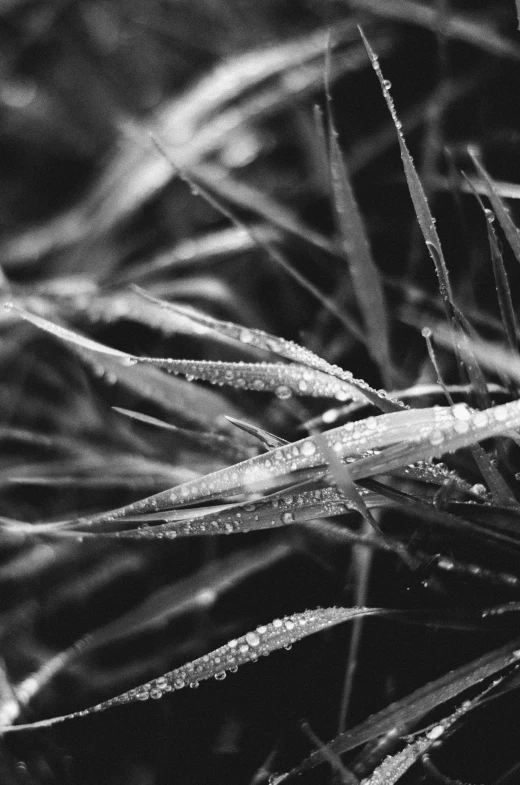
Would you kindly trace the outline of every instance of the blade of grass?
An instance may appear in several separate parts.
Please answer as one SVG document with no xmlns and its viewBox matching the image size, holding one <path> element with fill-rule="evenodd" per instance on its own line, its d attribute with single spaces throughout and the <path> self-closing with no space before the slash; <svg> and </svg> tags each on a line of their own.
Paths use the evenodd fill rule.
<svg viewBox="0 0 520 785">
<path fill-rule="evenodd" d="M 378 737 L 383 737 L 382 743 L 390 742 L 409 733 L 420 720 L 436 708 L 490 677 L 517 663 L 520 657 L 520 639 L 516 639 L 501 647 L 472 661 L 427 684 L 404 698 L 390 705 L 353 728 L 338 736 L 326 746 L 333 752 L 340 755 Z M 289 772 L 279 775 L 274 781 L 274 785 L 287 781 L 310 770 L 324 762 L 324 757 L 322 751 L 317 751 Z"/>
<path fill-rule="evenodd" d="M 422 185 L 417 174 L 401 130 L 401 123 L 398 118 L 392 98 L 389 91 L 389 83 L 384 79 L 378 58 L 360 28 L 360 33 L 373 67 L 379 80 L 383 94 L 396 129 L 406 180 L 415 211 L 427 248 L 434 263 L 438 279 L 439 289 L 448 320 L 451 320 L 453 304 L 453 296 L 447 268 L 438 234 L 435 227 L 435 221 L 431 214 Z M 433 14 L 436 20 L 436 12 L 432 9 Z"/>
<path fill-rule="evenodd" d="M 445 16 L 443 33 L 450 38 L 456 38 L 499 57 L 506 57 L 517 61 L 520 60 L 520 48 L 516 44 L 501 36 L 488 24 L 476 22 L 468 16 L 450 13 Z M 408 0 L 385 0 L 384 4 L 376 0 L 347 0 L 350 6 L 382 16 L 421 26 L 436 33 L 438 29 L 437 9 L 420 2 L 412 2 Z"/>
<path fill-rule="evenodd" d="M 144 700 L 151 698 L 158 699 L 171 692 L 190 686 L 198 685 L 200 681 L 215 677 L 218 681 L 226 677 L 228 671 L 234 672 L 235 668 L 288 646 L 310 635 L 352 619 L 361 614 L 368 615 L 378 615 L 386 613 L 385 609 L 367 608 L 343 608 L 336 607 L 297 613 L 264 625 L 187 664 L 169 672 L 160 677 L 90 708 L 65 715 L 22 725 L 2 727 L 1 733 L 49 727 L 67 720 L 86 716 L 112 707 Z"/>
<path fill-rule="evenodd" d="M 503 202 L 498 193 L 494 183 L 476 154 L 474 150 L 470 149 L 468 151 L 473 163 L 485 185 L 488 197 L 494 212 L 502 228 L 516 259 L 520 264 L 520 232 L 512 220 L 508 209 Z"/>
<path fill-rule="evenodd" d="M 329 38 L 326 53 L 325 82 L 328 128 L 330 175 L 335 212 L 340 235 L 340 246 L 348 265 L 356 297 L 363 319 L 369 352 L 378 366 L 386 386 L 390 387 L 394 374 L 390 355 L 389 323 L 384 292 L 378 269 L 373 257 L 364 222 L 357 203 L 342 152 L 338 140 L 338 135 L 334 121 L 330 88 L 330 63 L 331 51 Z"/>
</svg>

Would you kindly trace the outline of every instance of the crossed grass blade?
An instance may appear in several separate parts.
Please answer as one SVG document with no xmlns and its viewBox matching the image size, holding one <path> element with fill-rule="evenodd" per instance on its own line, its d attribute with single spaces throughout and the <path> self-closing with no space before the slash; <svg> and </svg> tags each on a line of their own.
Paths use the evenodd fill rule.
<svg viewBox="0 0 520 785">
<path fill-rule="evenodd" d="M 346 731 L 327 744 L 328 749 L 335 754 L 340 755 L 375 739 L 380 738 L 379 749 L 382 753 L 393 745 L 397 739 L 410 733 L 416 724 L 439 706 L 463 693 L 472 687 L 518 663 L 520 655 L 520 639 L 516 639 L 468 663 L 429 683 L 371 716 L 355 727 Z M 325 755 L 318 750 L 289 772 L 277 776 L 274 782 L 278 785 L 310 770 L 326 761 Z"/>
</svg>

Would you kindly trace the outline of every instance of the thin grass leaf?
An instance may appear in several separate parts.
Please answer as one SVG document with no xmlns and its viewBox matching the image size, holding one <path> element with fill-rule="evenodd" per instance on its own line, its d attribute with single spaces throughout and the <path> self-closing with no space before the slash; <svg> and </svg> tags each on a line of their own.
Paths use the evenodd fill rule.
<svg viewBox="0 0 520 785">
<path fill-rule="evenodd" d="M 326 746 L 333 752 L 339 755 L 382 736 L 381 745 L 395 743 L 396 739 L 410 733 L 416 724 L 436 708 L 490 677 L 494 676 L 512 665 L 517 664 L 520 657 L 520 639 L 515 639 L 502 647 L 472 661 L 427 684 L 404 698 L 389 705 L 355 727 L 338 736 Z M 289 772 L 279 775 L 274 781 L 274 785 L 284 782 L 304 773 L 325 762 L 324 754 L 318 750 Z"/>
<path fill-rule="evenodd" d="M 329 363 L 309 350 L 291 341 L 268 334 L 264 331 L 252 328 L 246 328 L 236 324 L 215 319 L 186 306 L 166 302 L 162 302 L 163 307 L 189 319 L 199 326 L 208 328 L 216 333 L 246 345 L 272 354 L 276 354 L 290 361 L 313 368 L 340 379 L 350 384 L 367 399 L 383 411 L 396 411 L 405 405 L 388 398 L 386 394 L 374 390 L 362 380 L 354 379 L 351 373 Z M 145 296 L 150 296 L 137 290 Z M 155 302 L 161 303 L 154 298 Z"/>
<path fill-rule="evenodd" d="M 187 686 L 196 686 L 202 681 L 213 677 L 220 680 L 240 666 L 285 647 L 289 646 L 310 635 L 344 622 L 361 615 L 376 615 L 385 614 L 386 610 L 373 608 L 341 608 L 336 607 L 297 613 L 258 627 L 254 630 L 187 664 L 171 671 L 158 678 L 90 708 L 62 716 L 23 725 L 5 727 L 0 730 L 4 733 L 51 726 L 70 719 L 81 717 L 116 706 L 152 698 L 157 699 Z"/>
<path fill-rule="evenodd" d="M 518 353 L 518 341 L 517 334 L 518 328 L 507 274 L 497 236 L 493 224 L 496 215 L 492 211 L 485 208 L 479 195 L 473 188 L 471 180 L 464 175 L 468 184 L 473 191 L 486 219 L 486 227 L 497 293 L 503 328 L 511 350 Z"/>
<path fill-rule="evenodd" d="M 340 236 L 340 245 L 348 265 L 357 302 L 361 312 L 369 351 L 377 365 L 387 386 L 391 386 L 393 371 L 390 351 L 389 324 L 384 291 L 377 266 L 373 258 L 369 240 L 350 180 L 349 175 L 339 143 L 332 110 L 332 100 L 330 90 L 330 40 L 329 40 L 326 63 L 325 84 L 327 107 L 330 171 L 333 199 Z"/>
<path fill-rule="evenodd" d="M 169 250 L 159 253 L 145 261 L 135 264 L 123 272 L 112 274 L 104 283 L 104 289 L 111 289 L 131 283 L 136 283 L 149 278 L 175 271 L 188 269 L 192 270 L 214 264 L 234 256 L 254 251 L 258 246 L 249 233 L 240 228 L 233 226 L 200 237 L 182 241 L 175 245 Z M 254 226 L 254 234 L 271 243 L 275 243 L 281 239 L 281 233 L 273 228 L 263 225 Z M 97 298 L 92 303 L 94 308 L 97 303 Z M 108 308 L 112 298 L 107 303 Z"/>
<path fill-rule="evenodd" d="M 226 419 L 236 427 L 255 437 L 269 450 L 282 446 L 289 443 L 287 440 L 268 432 L 252 424 L 243 422 L 232 417 L 227 416 Z"/>
<path fill-rule="evenodd" d="M 454 724 L 463 716 L 478 706 L 482 698 L 486 695 L 500 683 L 502 679 L 498 678 L 475 698 L 465 702 L 452 713 L 438 722 L 424 735 L 412 741 L 402 750 L 386 758 L 374 771 L 369 777 L 363 780 L 364 785 L 394 785 L 411 767 L 415 763 L 433 747 L 438 745 L 439 741 Z"/>
<path fill-rule="evenodd" d="M 516 61 L 520 60 L 520 48 L 514 43 L 499 35 L 493 27 L 482 22 L 477 22 L 467 16 L 448 13 L 444 19 L 443 34 L 450 38 L 458 39 L 499 57 L 506 57 Z M 430 29 L 435 34 L 438 30 L 438 13 L 436 9 L 421 2 L 412 2 L 408 0 L 386 0 L 383 4 L 376 0 L 348 0 L 350 7 L 366 10 L 389 19 L 395 19 Z"/>
<path fill-rule="evenodd" d="M 31 674 L 13 689 L 12 700 L 0 705 L 0 727 L 13 724 L 33 699 L 58 673 L 82 656 L 110 644 L 167 622 L 191 612 L 203 609 L 208 610 L 225 593 L 252 575 L 268 568 L 291 555 L 294 547 L 289 543 L 274 542 L 253 550 L 236 552 L 200 570 L 193 576 L 155 591 L 136 607 L 116 619 L 86 635 L 72 646 L 49 660 L 36 672 Z"/>
<path fill-rule="evenodd" d="M 520 361 L 518 355 L 509 351 L 498 343 L 493 342 L 467 335 L 467 339 L 475 356 L 482 365 L 490 371 L 506 378 L 514 381 L 516 385 L 520 385 Z M 444 346 L 451 347 L 451 333 L 442 323 L 438 323 L 431 327 L 437 341 Z"/>
<path fill-rule="evenodd" d="M 517 261 L 520 263 L 520 232 L 512 220 L 508 209 L 503 202 L 496 189 L 494 182 L 473 150 L 469 148 L 468 152 L 474 165 L 483 181 L 486 188 L 486 193 L 493 208 L 493 210 L 499 222 Z"/>
<path fill-rule="evenodd" d="M 112 409 L 131 419 L 159 428 L 170 431 L 192 442 L 200 445 L 218 453 L 225 454 L 236 453 L 236 445 L 231 439 L 220 434 L 206 432 L 202 432 L 191 429 L 182 428 L 154 417 L 120 407 L 113 406 Z"/>
<path fill-rule="evenodd" d="M 27 311 L 11 306 L 11 310 L 41 329 L 68 343 L 72 343 L 81 349 L 116 358 L 125 366 L 150 365 L 166 370 L 171 373 L 184 375 L 189 382 L 195 379 L 203 380 L 219 386 L 227 385 L 240 389 L 273 392 L 281 399 L 290 398 L 293 394 L 314 397 L 331 397 L 341 400 L 354 396 L 359 397 L 357 387 L 350 383 L 346 383 L 321 371 L 311 369 L 305 365 L 274 363 L 256 363 L 163 359 L 164 358 L 139 357 L 108 347 Z M 247 331 L 242 328 L 240 335 L 243 343 Z"/>
<path fill-rule="evenodd" d="M 120 383 L 137 394 L 156 403 L 180 419 L 183 424 L 192 425 L 199 428 L 203 431 L 224 430 L 231 432 L 225 417 L 226 413 L 239 418 L 243 413 L 233 404 L 212 391 L 192 385 L 183 380 L 167 376 L 158 369 L 141 365 L 136 368 L 138 358 L 97 342 L 17 306 L 7 304 L 7 309 L 66 343 L 76 350 L 79 357 L 91 367 L 95 375 L 110 384 Z M 235 442 L 225 454 L 233 460 L 242 459 L 248 455 L 247 446 L 234 437 Z M 224 449 L 223 441 L 219 446 Z"/>
<path fill-rule="evenodd" d="M 216 197 L 207 182 L 199 176 L 180 168 L 162 146 L 155 140 L 156 146 L 160 153 L 165 157 L 175 173 L 191 187 L 193 193 L 199 195 L 215 209 L 238 227 L 250 233 L 257 242 L 258 246 L 264 250 L 271 261 L 278 265 L 302 287 L 310 293 L 321 305 L 338 319 L 348 331 L 360 341 L 364 342 L 364 334 L 347 313 L 336 305 L 335 301 L 324 294 L 303 274 L 275 247 L 266 242 L 261 236 L 255 237 L 253 228 L 244 223 L 237 215 L 222 203 L 221 199 Z"/>
<path fill-rule="evenodd" d="M 390 84 L 383 76 L 378 58 L 360 28 L 360 33 L 373 67 L 379 80 L 383 94 L 396 129 L 406 179 L 418 222 L 427 247 L 436 269 L 440 293 L 448 320 L 451 319 L 453 304 L 453 296 L 447 268 L 440 241 L 435 226 L 435 220 L 431 214 L 423 188 L 416 171 L 401 130 L 401 123 L 398 118 L 392 97 L 389 91 Z"/>
<path fill-rule="evenodd" d="M 276 449 L 265 455 L 261 455 L 212 474 L 192 483 L 188 483 L 103 515 L 88 519 L 90 524 L 99 525 L 126 516 L 143 514 L 201 502 L 262 488 L 266 489 L 280 483 L 290 473 L 314 468 L 322 464 L 322 458 L 312 437 Z M 414 450 L 418 453 L 417 440 L 424 436 L 429 446 L 421 445 L 421 457 L 416 460 L 427 460 L 438 451 L 437 438 L 441 433 L 440 443 L 444 441 L 444 432 L 440 428 L 451 423 L 463 423 L 466 435 L 470 430 L 471 411 L 463 404 L 452 409 L 448 407 L 400 412 L 370 418 L 333 429 L 324 435 L 329 447 L 343 458 L 392 444 L 410 441 Z M 486 430 L 502 432 L 503 423 L 498 420 Z M 398 465 L 396 461 L 386 469 L 399 468 L 404 464 L 415 462 L 405 460 Z M 352 469 L 365 465 L 361 461 L 352 465 Z M 507 424 L 510 409 L 503 412 Z M 366 476 L 374 472 L 369 463 Z M 380 456 L 373 456 L 373 461 L 381 462 Z M 510 414 L 518 412 L 514 407 Z M 480 437 L 470 435 L 476 441 Z"/>
<path fill-rule="evenodd" d="M 205 381 L 218 386 L 229 386 L 237 389 L 267 392 L 273 392 L 279 399 L 287 399 L 293 396 L 302 397 L 331 398 L 345 400 L 354 396 L 359 399 L 359 394 L 355 387 L 321 372 L 303 365 L 261 362 L 255 363 L 168 359 L 170 358 L 132 357 L 136 364 L 152 365 L 173 374 L 184 376 L 188 381 L 197 380 Z"/>
</svg>

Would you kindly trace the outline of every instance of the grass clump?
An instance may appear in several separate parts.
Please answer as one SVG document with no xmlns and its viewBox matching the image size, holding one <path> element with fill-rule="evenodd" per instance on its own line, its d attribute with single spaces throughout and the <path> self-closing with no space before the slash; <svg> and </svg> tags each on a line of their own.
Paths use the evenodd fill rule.
<svg viewBox="0 0 520 785">
<path fill-rule="evenodd" d="M 517 116 L 510 103 L 517 90 L 520 54 L 515 4 L 352 0 L 347 3 L 122 3 L 117 0 L 59 5 L 13 1 L 0 11 L 6 50 L 0 97 L 5 122 L 0 150 L 4 163 L 23 153 L 20 169 L 7 168 L 2 211 L 2 268 L 0 561 L 1 605 L 0 772 L 4 783 L 300 782 L 514 784 L 520 773 L 518 715 L 520 644 L 516 621 L 520 609 L 518 329 L 519 280 Z"/>
</svg>

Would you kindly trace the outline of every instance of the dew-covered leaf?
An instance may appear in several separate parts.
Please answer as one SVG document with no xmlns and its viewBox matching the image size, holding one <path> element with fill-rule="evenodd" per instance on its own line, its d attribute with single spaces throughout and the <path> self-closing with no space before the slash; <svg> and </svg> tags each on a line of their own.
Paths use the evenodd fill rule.
<svg viewBox="0 0 520 785">
<path fill-rule="evenodd" d="M 517 663 L 520 657 L 520 640 L 516 639 L 480 657 L 450 672 L 381 710 L 353 728 L 339 735 L 326 746 L 336 754 L 341 754 L 382 736 L 381 744 L 393 744 L 396 739 L 409 733 L 420 720 L 436 708 L 490 677 Z M 276 783 L 281 783 L 310 770 L 326 761 L 323 751 L 318 750 L 290 771 L 277 777 Z"/>
<path fill-rule="evenodd" d="M 323 466 L 323 460 L 312 436 L 278 448 L 264 455 L 260 455 L 204 477 L 199 480 L 187 483 L 102 515 L 88 519 L 90 525 L 100 525 L 118 518 L 156 512 L 188 504 L 196 504 L 218 498 L 228 497 L 238 493 L 266 490 L 280 484 L 289 473 Z M 415 443 L 422 437 L 435 441 L 439 432 L 444 442 L 444 433 L 441 428 L 452 423 L 461 423 L 469 431 L 470 410 L 463 405 L 455 407 L 436 407 L 429 409 L 403 411 L 377 417 L 371 417 L 359 422 L 346 424 L 323 434 L 328 445 L 339 457 L 344 458 L 393 444 L 411 442 L 414 449 L 419 451 Z M 429 448 L 424 446 L 421 459 L 428 459 L 439 447 L 428 441 Z M 413 462 L 405 460 L 398 465 L 394 460 L 395 468 Z M 369 468 L 364 476 L 376 473 Z"/>
<path fill-rule="evenodd" d="M 498 193 L 494 183 L 476 154 L 470 149 L 470 156 L 486 188 L 486 193 L 492 206 L 494 212 L 499 222 L 511 248 L 518 262 L 520 263 L 520 232 L 512 220 L 508 209 L 505 205 Z"/>
<path fill-rule="evenodd" d="M 433 747 L 439 746 L 439 741 L 445 734 L 459 719 L 477 706 L 480 701 L 490 690 L 495 688 L 500 679 L 494 682 L 480 693 L 476 698 L 466 701 L 448 716 L 442 719 L 434 725 L 423 735 L 409 742 L 404 749 L 392 755 L 387 756 L 379 766 L 374 770 L 370 776 L 363 780 L 364 785 L 393 785 L 400 780 L 407 770 Z"/>
<path fill-rule="evenodd" d="M 233 435 L 234 444 L 219 443 L 219 451 L 232 460 L 239 460 L 251 454 L 247 444 L 236 438 L 235 430 L 230 428 L 224 415 L 231 415 L 240 418 L 243 414 L 236 405 L 210 390 L 192 385 L 182 379 L 177 379 L 162 373 L 159 369 L 142 365 L 137 366 L 137 358 L 132 355 L 109 347 L 19 307 L 15 306 L 8 308 L 22 318 L 66 343 L 91 367 L 94 374 L 110 384 L 120 383 L 135 393 L 157 404 L 179 418 L 184 425 L 191 425 L 204 431 L 224 430 Z"/>
<path fill-rule="evenodd" d="M 162 302 L 162 307 L 184 317 L 191 319 L 195 324 L 213 331 L 217 334 L 254 348 L 279 356 L 298 364 L 304 365 L 330 375 L 351 385 L 357 392 L 357 398 L 361 396 L 375 405 L 383 411 L 396 411 L 405 407 L 400 402 L 392 400 L 382 391 L 373 390 L 362 380 L 354 379 L 351 373 L 329 363 L 309 350 L 291 341 L 271 335 L 262 330 L 244 327 L 233 323 L 216 319 L 186 306 L 166 302 Z"/>
<path fill-rule="evenodd" d="M 383 94 L 396 129 L 406 180 L 418 222 L 427 247 L 435 266 L 441 296 L 447 316 L 451 317 L 453 305 L 453 297 L 447 268 L 438 234 L 435 225 L 435 220 L 431 213 L 424 190 L 414 165 L 401 130 L 401 123 L 398 118 L 394 103 L 389 90 L 391 85 L 383 76 L 377 55 L 373 50 L 360 29 L 362 38 L 373 66 L 380 83 Z"/>
<path fill-rule="evenodd" d="M 169 373 L 182 375 L 190 381 L 195 379 L 205 381 L 218 386 L 229 386 L 233 388 L 275 393 L 281 400 L 296 396 L 327 398 L 335 398 L 339 400 L 346 400 L 353 397 L 360 398 L 357 389 L 352 385 L 315 369 L 293 363 L 289 364 L 261 362 L 257 363 L 170 359 L 166 358 L 139 357 L 135 359 L 138 364 L 146 364 L 161 368 Z"/>
<path fill-rule="evenodd" d="M 334 204 L 340 236 L 340 247 L 347 261 L 357 302 L 363 317 L 369 351 L 379 368 L 386 383 L 390 383 L 392 376 L 392 368 L 389 337 L 389 325 L 384 292 L 378 268 L 373 258 L 370 243 L 338 140 L 338 135 L 334 122 L 329 84 L 329 65 L 327 65 L 326 84 L 327 112 L 329 131 L 330 174 Z"/>
<path fill-rule="evenodd" d="M 62 716 L 23 725 L 3 727 L 2 732 L 52 726 L 57 723 L 70 719 L 81 717 L 116 706 L 152 698 L 157 699 L 187 686 L 194 687 L 202 681 L 213 677 L 220 680 L 240 666 L 285 647 L 289 647 L 305 637 L 362 615 L 380 615 L 388 612 L 383 609 L 371 608 L 348 608 L 334 607 L 297 613 L 258 627 L 254 630 L 189 663 L 124 693 L 87 709 Z"/>
</svg>

